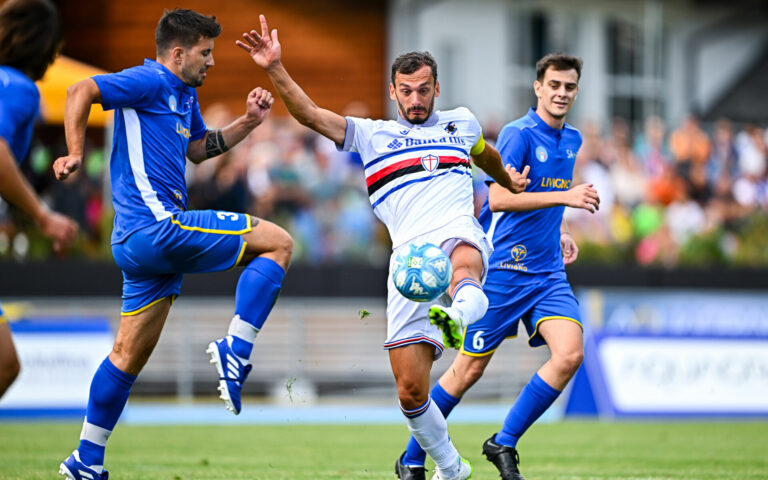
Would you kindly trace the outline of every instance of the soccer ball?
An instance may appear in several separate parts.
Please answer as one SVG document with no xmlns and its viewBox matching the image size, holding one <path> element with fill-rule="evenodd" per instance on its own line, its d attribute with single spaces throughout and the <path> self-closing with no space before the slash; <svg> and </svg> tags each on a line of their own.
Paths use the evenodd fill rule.
<svg viewBox="0 0 768 480">
<path fill-rule="evenodd" d="M 449 286 L 452 276 L 452 266 L 449 258 L 443 250 L 429 242 L 420 244 L 409 244 L 408 249 L 403 249 L 394 257 L 393 281 L 398 291 L 409 300 L 420 302 L 429 302 L 440 296 Z"/>
</svg>

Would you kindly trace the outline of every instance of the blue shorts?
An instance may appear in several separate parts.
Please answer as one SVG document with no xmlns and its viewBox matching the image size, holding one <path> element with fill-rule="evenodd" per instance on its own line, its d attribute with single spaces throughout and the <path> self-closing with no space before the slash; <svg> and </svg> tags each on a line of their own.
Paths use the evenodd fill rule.
<svg viewBox="0 0 768 480">
<path fill-rule="evenodd" d="M 564 272 L 548 274 L 531 275 L 531 282 L 518 285 L 509 285 L 506 272 L 497 273 L 491 272 L 488 276 L 483 289 L 489 300 L 489 307 L 484 317 L 467 327 L 461 352 L 470 356 L 484 356 L 493 353 L 505 338 L 516 337 L 520 320 L 525 325 L 529 338 L 529 344 L 534 347 L 544 345 L 545 341 L 538 332 L 537 328 L 540 322 L 552 319 L 563 319 L 575 322 L 581 326 L 579 306 Z"/>
<path fill-rule="evenodd" d="M 122 315 L 134 315 L 169 297 L 173 300 L 179 294 L 184 273 L 200 273 L 227 270 L 236 266 L 242 257 L 246 244 L 241 235 L 251 230 L 251 217 L 246 214 L 207 210 L 175 213 L 172 217 L 134 232 L 121 243 L 112 245 L 113 256 L 123 275 Z"/>
</svg>

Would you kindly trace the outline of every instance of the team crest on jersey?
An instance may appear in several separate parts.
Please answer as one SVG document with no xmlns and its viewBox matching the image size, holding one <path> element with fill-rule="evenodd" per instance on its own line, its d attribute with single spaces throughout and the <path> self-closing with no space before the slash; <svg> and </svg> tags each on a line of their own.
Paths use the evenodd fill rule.
<svg viewBox="0 0 768 480">
<path fill-rule="evenodd" d="M 177 109 L 177 100 L 175 96 L 173 95 L 169 95 L 168 102 L 169 107 L 174 113 Z"/>
<path fill-rule="evenodd" d="M 535 155 L 537 159 L 541 162 L 546 162 L 548 158 L 548 154 L 546 149 L 542 146 L 538 146 L 535 150 Z"/>
<path fill-rule="evenodd" d="M 453 135 L 457 132 L 457 128 L 455 124 L 455 122 L 450 122 L 445 126 L 445 130 L 448 134 Z"/>
<path fill-rule="evenodd" d="M 175 189 L 174 188 L 173 193 L 177 200 L 182 201 L 183 201 L 183 196 L 181 192 L 177 189 Z"/>
<path fill-rule="evenodd" d="M 431 173 L 435 171 L 439 165 L 440 161 L 439 157 L 435 155 L 430 154 L 421 158 L 421 162 L 424 169 Z"/>
<path fill-rule="evenodd" d="M 521 261 L 525 258 L 527 254 L 527 250 L 525 246 L 521 244 L 516 244 L 518 245 L 513 246 L 511 250 L 511 255 L 513 259 L 517 262 Z"/>
</svg>

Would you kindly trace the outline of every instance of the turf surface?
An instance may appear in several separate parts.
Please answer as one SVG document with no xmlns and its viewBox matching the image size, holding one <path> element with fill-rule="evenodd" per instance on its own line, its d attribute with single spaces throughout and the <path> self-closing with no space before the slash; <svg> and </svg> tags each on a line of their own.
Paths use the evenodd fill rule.
<svg viewBox="0 0 768 480">
<path fill-rule="evenodd" d="M 110 440 L 106 463 L 112 478 L 123 480 L 249 479 L 253 480 L 304 479 L 394 479 L 393 463 L 405 446 L 408 431 L 404 425 L 303 426 L 151 426 L 119 425 Z M 637 423 L 569 422 L 534 425 L 519 445 L 522 472 L 528 480 L 581 480 L 594 479 L 645 480 L 768 479 L 768 421 L 727 422 Z M 60 463 L 76 445 L 81 425 L 73 423 L 12 423 L 0 423 L 0 480 L 54 479 Z M 490 425 L 454 425 L 450 430 L 459 451 L 472 461 L 475 471 L 472 479 L 498 479 L 495 468 L 481 456 L 481 444 L 495 429 Z"/>
</svg>

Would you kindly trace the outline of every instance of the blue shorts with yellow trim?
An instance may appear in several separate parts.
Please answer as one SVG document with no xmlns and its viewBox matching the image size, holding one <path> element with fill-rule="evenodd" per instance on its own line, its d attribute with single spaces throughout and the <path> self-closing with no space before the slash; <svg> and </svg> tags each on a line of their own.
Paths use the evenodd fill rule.
<svg viewBox="0 0 768 480">
<path fill-rule="evenodd" d="M 545 342 L 536 329 L 540 322 L 551 319 L 564 319 L 573 321 L 581 325 L 579 306 L 564 272 L 557 272 L 550 274 L 531 275 L 530 282 L 518 285 L 510 285 L 505 272 L 497 273 L 493 271 L 488 275 L 483 289 L 489 300 L 489 307 L 484 317 L 467 327 L 462 352 L 471 356 L 484 356 L 494 352 L 505 338 L 517 336 L 519 321 L 524 324 L 529 337 L 529 344 L 534 347 L 544 345 Z"/>
<path fill-rule="evenodd" d="M 205 210 L 181 212 L 176 213 L 170 218 L 136 231 L 121 243 L 112 245 L 113 256 L 123 275 L 122 315 L 136 314 L 167 297 L 174 298 L 179 295 L 184 273 L 200 273 L 226 270 L 235 267 L 244 253 L 246 244 L 241 235 L 252 229 L 250 215 L 230 212 Z"/>
</svg>

